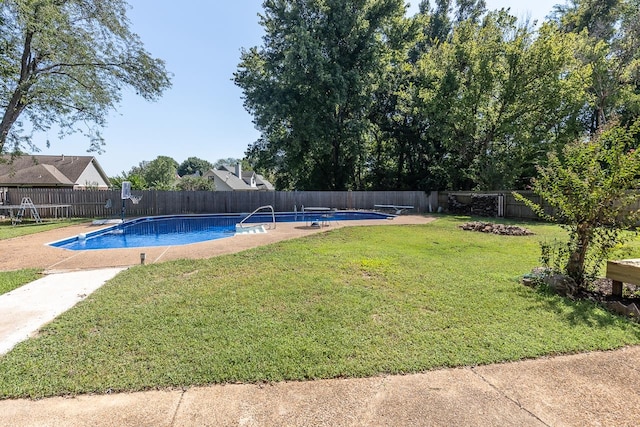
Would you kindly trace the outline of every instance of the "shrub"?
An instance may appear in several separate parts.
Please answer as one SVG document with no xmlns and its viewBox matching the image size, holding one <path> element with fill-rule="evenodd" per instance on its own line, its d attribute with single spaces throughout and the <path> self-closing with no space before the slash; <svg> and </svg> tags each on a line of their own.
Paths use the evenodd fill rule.
<svg viewBox="0 0 640 427">
<path fill-rule="evenodd" d="M 565 247 L 554 245 L 543 246 L 542 258 L 549 260 L 564 260 L 564 273 L 570 276 L 581 286 L 585 286 L 589 279 L 595 276 L 610 250 L 624 239 L 623 231 L 633 227 L 639 217 L 639 212 L 628 209 L 640 196 L 637 191 L 640 186 L 640 151 L 634 149 L 635 138 L 640 132 L 640 120 L 628 128 L 616 124 L 599 132 L 587 141 L 579 140 L 565 146 L 561 153 L 550 152 L 546 166 L 538 166 L 538 178 L 533 180 L 533 191 L 554 208 L 552 214 L 546 213 L 541 206 L 514 192 L 516 199 L 522 201 L 541 217 L 559 223 L 570 234 Z"/>
</svg>

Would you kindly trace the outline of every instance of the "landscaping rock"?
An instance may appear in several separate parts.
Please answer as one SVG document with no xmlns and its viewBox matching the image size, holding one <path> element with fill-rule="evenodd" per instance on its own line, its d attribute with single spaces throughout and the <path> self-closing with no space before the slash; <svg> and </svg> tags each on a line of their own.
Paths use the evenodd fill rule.
<svg viewBox="0 0 640 427">
<path fill-rule="evenodd" d="M 552 290 L 556 293 L 562 296 L 571 297 L 575 296 L 578 290 L 578 286 L 574 280 L 570 277 L 565 275 L 559 274 L 552 274 L 543 276 L 542 281 Z"/>
<path fill-rule="evenodd" d="M 524 275 L 521 281 L 524 285 L 531 287 L 535 287 L 538 285 L 543 284 L 559 295 L 572 298 L 578 293 L 578 286 L 572 278 L 566 275 L 555 273 L 547 268 L 537 267 L 532 270 L 531 273 Z"/>
<path fill-rule="evenodd" d="M 604 301 L 603 305 L 610 310 L 618 314 L 632 318 L 637 321 L 640 321 L 640 310 L 635 302 L 627 305 L 619 301 Z"/>
<path fill-rule="evenodd" d="M 552 272 L 549 268 L 541 267 L 535 267 L 532 272 L 524 275 L 521 279 L 521 283 L 526 286 L 533 288 L 535 288 L 544 282 L 544 278 L 552 274 Z"/>
<path fill-rule="evenodd" d="M 460 225 L 459 227 L 464 230 L 496 234 L 500 235 L 523 236 L 533 235 L 534 233 L 527 229 L 522 227 L 512 225 L 496 224 L 484 222 L 470 222 Z"/>
</svg>

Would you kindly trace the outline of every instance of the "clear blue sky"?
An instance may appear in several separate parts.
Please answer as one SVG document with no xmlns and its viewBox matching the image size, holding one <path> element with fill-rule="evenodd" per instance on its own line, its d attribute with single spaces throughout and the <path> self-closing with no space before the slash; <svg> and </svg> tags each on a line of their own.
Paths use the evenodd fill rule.
<svg viewBox="0 0 640 427">
<path fill-rule="evenodd" d="M 262 0 L 237 0 L 229 1 L 189 0 L 182 2 L 171 0 L 130 0 L 131 9 L 129 15 L 133 30 L 140 36 L 149 52 L 166 61 L 167 68 L 173 75 L 173 86 L 158 102 L 148 103 L 130 93 L 125 93 L 118 111 L 111 115 L 107 127 L 103 132 L 106 142 L 104 153 L 96 156 L 108 176 L 115 176 L 146 160 L 152 160 L 161 155 L 169 156 L 180 162 L 192 156 L 211 161 L 229 157 L 243 158 L 246 148 L 260 136 L 253 125 L 251 116 L 243 109 L 240 89 L 232 83 L 232 74 L 236 71 L 241 49 L 261 44 L 262 30 L 258 22 L 258 15 L 262 10 Z M 90 144 L 80 136 L 72 136 L 59 141 L 56 130 L 35 136 L 34 142 L 42 149 L 41 154 L 85 155 Z M 486 0 L 489 10 L 510 7 L 515 16 L 542 20 L 560 0 L 514 1 Z M 413 0 L 409 12 L 412 16 L 417 10 L 418 0 Z M 51 146 L 47 149 L 44 142 L 49 139 Z"/>
</svg>

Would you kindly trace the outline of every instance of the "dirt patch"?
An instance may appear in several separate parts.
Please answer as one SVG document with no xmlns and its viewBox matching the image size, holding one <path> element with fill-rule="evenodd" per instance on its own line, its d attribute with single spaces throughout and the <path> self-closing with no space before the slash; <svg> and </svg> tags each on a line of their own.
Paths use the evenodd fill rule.
<svg viewBox="0 0 640 427">
<path fill-rule="evenodd" d="M 626 283 L 623 284 L 623 297 L 617 297 L 612 295 L 612 280 L 607 278 L 598 278 L 589 286 L 588 290 L 582 291 L 579 292 L 578 296 L 583 299 L 587 299 L 598 302 L 612 302 L 617 301 L 625 305 L 635 304 L 640 308 L 640 286 L 632 284 Z"/>
</svg>

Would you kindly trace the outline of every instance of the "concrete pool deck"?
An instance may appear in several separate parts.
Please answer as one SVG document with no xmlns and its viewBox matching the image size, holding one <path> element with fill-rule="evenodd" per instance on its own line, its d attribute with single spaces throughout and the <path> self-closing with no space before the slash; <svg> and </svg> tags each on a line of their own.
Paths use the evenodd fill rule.
<svg viewBox="0 0 640 427">
<path fill-rule="evenodd" d="M 407 215 L 384 220 L 343 221 L 331 222 L 329 226 L 313 227 L 300 223 L 278 223 L 275 229 L 265 233 L 240 235 L 204 242 L 178 246 L 164 246 L 140 248 L 75 251 L 48 246 L 47 243 L 94 231 L 105 226 L 94 226 L 89 223 L 58 229 L 2 241 L 3 256 L 0 260 L 0 271 L 8 271 L 26 268 L 41 268 L 46 270 L 63 271 L 117 267 L 127 267 L 140 264 L 140 253 L 145 252 L 147 264 L 180 259 L 201 259 L 240 251 L 280 241 L 328 231 L 347 226 L 370 225 L 391 225 L 424 224 L 431 222 L 434 218 L 416 215 Z"/>
<path fill-rule="evenodd" d="M 0 400 L 0 425 L 25 426 L 379 426 L 637 426 L 640 410 L 640 345 L 612 351 L 543 358 L 512 363 L 438 370 L 412 375 L 262 384 L 233 384 L 131 393 L 48 398 L 36 401 L 23 399 Z M 54 271 L 72 271 L 45 276 L 66 281 L 72 274 L 82 274 L 82 281 L 99 280 L 94 272 L 140 264 L 140 252 L 145 251 L 149 263 L 182 258 L 205 258 L 287 239 L 357 224 L 344 222 L 320 229 L 289 223 L 265 234 L 248 235 L 178 247 L 119 249 L 77 252 L 44 246 L 46 243 L 96 229 L 89 226 L 79 226 L 3 241 L 4 257 L 0 264 L 0 270 L 36 267 Z M 373 221 L 366 224 L 419 224 L 430 222 L 431 218 L 402 216 L 390 221 Z"/>
</svg>

